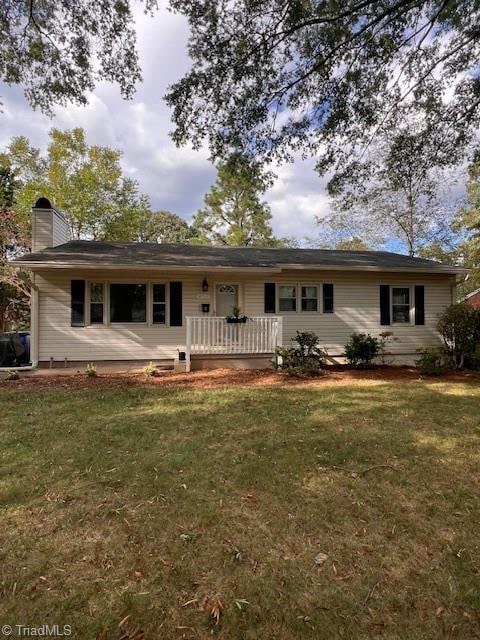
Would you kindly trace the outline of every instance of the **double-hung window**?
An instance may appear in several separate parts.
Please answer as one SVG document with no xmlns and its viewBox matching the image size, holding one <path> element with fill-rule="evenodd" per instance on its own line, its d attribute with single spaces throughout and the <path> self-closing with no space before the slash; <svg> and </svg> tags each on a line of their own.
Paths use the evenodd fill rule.
<svg viewBox="0 0 480 640">
<path fill-rule="evenodd" d="M 315 285 L 301 285 L 301 308 L 302 312 L 307 312 L 309 311 L 314 312 L 318 312 L 318 287 Z"/>
<path fill-rule="evenodd" d="M 279 303 L 279 311 L 294 312 L 297 310 L 297 289 L 296 285 L 279 285 L 278 291 Z"/>
<path fill-rule="evenodd" d="M 104 312 L 105 288 L 103 282 L 92 282 L 90 285 L 90 324 L 104 324 Z"/>
<path fill-rule="evenodd" d="M 410 323 L 411 307 L 411 293 L 409 287 L 392 287 L 392 322 L 402 324 Z"/>
<path fill-rule="evenodd" d="M 152 285 L 152 324 L 166 324 L 166 288 L 165 284 L 158 284 L 156 283 Z"/>
</svg>

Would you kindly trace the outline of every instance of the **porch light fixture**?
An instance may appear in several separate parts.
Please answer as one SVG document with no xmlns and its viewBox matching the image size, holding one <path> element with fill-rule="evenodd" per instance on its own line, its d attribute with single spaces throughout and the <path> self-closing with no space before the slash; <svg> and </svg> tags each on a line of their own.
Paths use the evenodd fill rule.
<svg viewBox="0 0 480 640">
<path fill-rule="evenodd" d="M 204 292 L 208 292 L 209 288 L 208 282 L 206 278 L 204 278 L 202 282 L 202 291 Z"/>
</svg>

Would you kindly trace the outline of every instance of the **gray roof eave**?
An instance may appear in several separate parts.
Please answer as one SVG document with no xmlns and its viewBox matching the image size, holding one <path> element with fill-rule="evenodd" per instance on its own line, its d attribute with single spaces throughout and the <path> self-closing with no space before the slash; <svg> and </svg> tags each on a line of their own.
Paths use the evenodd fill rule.
<svg viewBox="0 0 480 640">
<path fill-rule="evenodd" d="M 96 270 L 117 270 L 121 269 L 135 271 L 155 270 L 164 271 L 205 271 L 244 272 L 249 273 L 262 272 L 279 273 L 286 270 L 301 270 L 346 271 L 344 272 L 359 271 L 415 273 L 446 274 L 466 275 L 471 271 L 466 268 L 440 264 L 434 266 L 426 265 L 410 266 L 406 267 L 400 266 L 348 265 L 316 264 L 289 264 L 249 266 L 195 265 L 162 265 L 121 263 L 117 264 L 113 263 L 96 263 L 80 261 L 57 262 L 51 261 L 24 261 L 18 259 L 10 263 L 16 267 L 33 271 L 49 269 L 56 269 L 71 270 L 75 269 Z"/>
</svg>

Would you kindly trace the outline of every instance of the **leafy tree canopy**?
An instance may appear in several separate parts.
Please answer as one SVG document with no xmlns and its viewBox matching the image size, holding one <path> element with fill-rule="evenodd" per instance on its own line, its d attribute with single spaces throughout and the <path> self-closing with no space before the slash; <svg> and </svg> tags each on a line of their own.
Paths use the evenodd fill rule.
<svg viewBox="0 0 480 640">
<path fill-rule="evenodd" d="M 472 271 L 468 279 L 464 284 L 463 288 L 466 293 L 480 287 L 480 157 L 478 154 L 468 169 L 468 178 L 466 186 L 466 202 L 458 211 L 454 223 L 455 228 L 458 230 L 466 229 L 467 237 L 465 241 L 461 244 L 460 249 L 464 258 L 464 264 L 472 269 Z"/>
<path fill-rule="evenodd" d="M 29 217 L 31 207 L 38 197 L 47 195 L 66 216 L 70 224 L 72 238 L 87 237 L 106 240 L 129 240 L 137 238 L 140 221 L 149 209 L 149 198 L 139 193 L 137 181 L 123 176 L 120 164 L 121 153 L 110 148 L 87 144 L 83 129 L 79 128 L 67 131 L 53 129 L 50 133 L 50 143 L 44 156 L 23 137 L 13 138 L 5 153 L 0 155 L 0 163 L 11 168 L 22 186 L 17 192 L 15 207 L 19 224 L 30 227 Z"/>
<path fill-rule="evenodd" d="M 187 244 L 193 240 L 196 236 L 195 230 L 183 219 L 177 215 L 167 211 L 157 211 L 155 212 L 148 212 L 145 217 L 140 226 L 139 240 L 145 242 L 168 243 L 174 243 Z"/>
<path fill-rule="evenodd" d="M 9 264 L 9 260 L 27 251 L 29 237 L 24 234 L 25 229 L 24 225 L 19 224 L 14 208 L 16 195 L 19 183 L 12 169 L 0 163 L 0 332 L 16 327 L 25 326 L 28 322 L 29 308 L 28 304 L 29 296 L 29 283 L 26 274 L 20 273 Z"/>
<path fill-rule="evenodd" d="M 480 49 L 480 4 L 467 0 L 384 0 L 266 0 L 262 3 L 240 0 L 225 3 L 214 0 L 169 0 L 173 9 L 188 17 L 191 33 L 188 51 L 194 64 L 183 78 L 169 89 L 167 100 L 174 110 L 174 140 L 181 145 L 190 140 L 197 146 L 207 139 L 214 156 L 224 156 L 233 148 L 266 155 L 285 156 L 296 150 L 319 156 L 318 170 L 354 168 L 363 162 L 365 150 L 376 136 L 389 131 L 409 113 L 415 113 L 420 122 L 424 139 L 435 138 L 435 160 L 438 164 L 454 162 L 475 131 L 480 115 L 480 78 L 478 72 Z"/>
<path fill-rule="evenodd" d="M 264 171 L 259 164 L 238 153 L 234 153 L 218 165 L 218 172 L 216 181 L 205 198 L 205 207 L 194 216 L 193 227 L 198 234 L 198 243 L 207 243 L 237 246 L 277 246 L 282 243 L 273 237 L 270 221 L 272 217 L 267 203 L 262 200 L 262 196 L 272 184 L 273 174 Z"/>
<path fill-rule="evenodd" d="M 340 173 L 330 182 L 329 191 L 332 197 L 333 215 L 327 218 L 318 220 L 323 229 L 342 240 L 355 236 L 371 246 L 380 247 L 392 240 L 399 241 L 411 256 L 417 254 L 422 247 L 434 243 L 444 246 L 452 240 L 453 233 L 451 226 L 453 211 L 453 203 L 448 203 L 446 189 L 452 185 L 452 180 L 447 178 L 444 171 L 437 168 L 431 152 L 431 146 L 414 129 L 410 122 L 407 126 L 396 127 L 392 141 L 380 141 L 372 147 L 368 160 L 371 172 L 368 176 L 361 172 L 354 176 Z"/>
<path fill-rule="evenodd" d="M 82 104 L 87 103 L 87 92 L 92 90 L 98 81 L 103 80 L 117 83 L 124 97 L 129 98 L 133 95 L 135 83 L 141 79 L 135 42 L 131 0 L 103 0 L 99 3 L 88 0 L 70 0 L 59 2 L 55 0 L 30 0 L 24 3 L 13 0 L 2 0 L 0 8 L 0 79 L 7 85 L 22 84 L 25 89 L 25 94 L 32 106 L 41 108 L 44 112 L 51 113 L 53 104 L 64 104 L 71 102 Z M 145 0 L 145 10 L 152 11 L 156 6 L 155 0 Z"/>
</svg>

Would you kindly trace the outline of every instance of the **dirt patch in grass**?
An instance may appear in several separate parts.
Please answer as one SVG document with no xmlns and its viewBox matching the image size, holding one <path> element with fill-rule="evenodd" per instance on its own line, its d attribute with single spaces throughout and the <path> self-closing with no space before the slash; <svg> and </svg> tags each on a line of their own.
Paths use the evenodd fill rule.
<svg viewBox="0 0 480 640">
<path fill-rule="evenodd" d="M 83 373 L 67 373 L 57 374 L 47 371 L 43 374 L 38 372 L 21 374 L 21 379 L 14 381 L 0 380 L 0 389 L 104 389 L 127 388 L 184 388 L 213 389 L 223 387 L 264 387 L 321 386 L 336 384 L 371 381 L 395 382 L 418 380 L 454 382 L 461 382 L 479 380 L 477 375 L 465 372 L 453 372 L 437 377 L 423 377 L 415 367 L 401 366 L 391 366 L 377 367 L 367 370 L 354 370 L 339 366 L 327 367 L 326 375 L 315 378 L 303 378 L 291 377 L 270 369 L 262 370 L 244 370 L 222 369 L 196 371 L 188 373 L 160 372 L 157 376 L 147 377 L 141 373 L 101 373 L 95 378 L 88 377 Z"/>
</svg>

